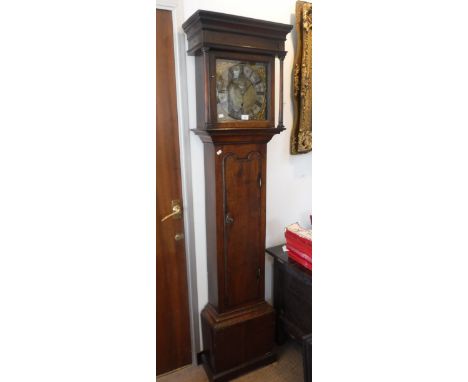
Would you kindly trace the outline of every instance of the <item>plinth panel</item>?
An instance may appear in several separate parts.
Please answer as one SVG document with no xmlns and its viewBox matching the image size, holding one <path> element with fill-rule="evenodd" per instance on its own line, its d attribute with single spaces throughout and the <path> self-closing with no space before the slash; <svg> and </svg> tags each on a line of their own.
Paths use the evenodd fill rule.
<svg viewBox="0 0 468 382">
<path fill-rule="evenodd" d="M 272 362 L 276 359 L 273 353 L 273 342 L 275 326 L 275 316 L 273 308 L 268 303 L 264 302 L 254 306 L 226 314 L 219 314 L 209 303 L 202 312 L 202 320 L 204 347 L 205 349 L 204 366 L 211 381 L 229 380 L 235 376 L 242 374 L 258 366 Z"/>
</svg>

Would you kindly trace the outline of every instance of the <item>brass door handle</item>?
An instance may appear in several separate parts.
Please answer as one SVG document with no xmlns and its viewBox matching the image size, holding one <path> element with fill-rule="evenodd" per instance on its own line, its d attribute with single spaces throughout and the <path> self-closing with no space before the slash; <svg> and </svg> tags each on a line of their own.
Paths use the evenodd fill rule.
<svg viewBox="0 0 468 382">
<path fill-rule="evenodd" d="M 168 219 L 172 217 L 175 219 L 180 219 L 182 215 L 182 209 L 179 200 L 172 200 L 172 211 L 174 211 L 161 219 L 161 222 L 163 222 Z"/>
</svg>

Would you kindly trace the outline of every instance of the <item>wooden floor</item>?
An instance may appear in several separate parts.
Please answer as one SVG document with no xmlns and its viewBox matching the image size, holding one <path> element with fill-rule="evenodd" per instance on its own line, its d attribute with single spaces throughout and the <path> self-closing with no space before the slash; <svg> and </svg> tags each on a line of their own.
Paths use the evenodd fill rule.
<svg viewBox="0 0 468 382">
<path fill-rule="evenodd" d="M 237 382 L 252 382 L 256 381 L 277 382 L 303 382 L 303 369 L 301 347 L 292 340 L 277 348 L 278 361 L 269 365 L 251 372 L 233 380 Z M 189 366 L 184 368 L 157 378 L 157 382 L 207 382 L 208 380 L 202 366 Z"/>
</svg>

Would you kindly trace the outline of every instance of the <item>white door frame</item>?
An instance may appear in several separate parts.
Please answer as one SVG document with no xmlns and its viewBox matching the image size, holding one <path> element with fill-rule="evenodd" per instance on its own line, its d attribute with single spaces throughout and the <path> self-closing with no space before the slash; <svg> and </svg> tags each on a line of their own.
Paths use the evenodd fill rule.
<svg viewBox="0 0 468 382">
<path fill-rule="evenodd" d="M 168 10 L 172 12 L 174 46 L 174 51 L 176 82 L 177 104 L 180 155 L 183 207 L 186 261 L 190 316 L 190 324 L 192 355 L 192 363 L 197 365 L 197 353 L 201 351 L 200 346 L 198 301 L 195 245 L 193 215 L 193 206 L 190 155 L 190 139 L 188 111 L 187 89 L 185 36 L 181 27 L 183 20 L 183 12 L 181 2 L 177 0 L 157 0 L 156 7 L 158 9 Z"/>
</svg>

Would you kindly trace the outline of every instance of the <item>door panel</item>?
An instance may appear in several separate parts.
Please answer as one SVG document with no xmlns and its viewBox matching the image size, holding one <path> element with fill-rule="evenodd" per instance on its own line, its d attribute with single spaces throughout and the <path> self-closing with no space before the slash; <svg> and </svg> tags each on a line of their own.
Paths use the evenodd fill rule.
<svg viewBox="0 0 468 382">
<path fill-rule="evenodd" d="M 157 174 L 156 197 L 156 241 L 157 319 L 157 375 L 159 375 L 191 363 L 191 343 L 185 250 L 185 245 L 182 236 L 175 237 L 184 233 L 184 224 L 180 213 L 176 213 L 162 222 L 161 220 L 174 211 L 173 201 L 178 200 L 183 208 L 181 187 L 176 90 L 173 39 L 172 12 L 158 9 L 156 23 L 157 27 L 156 34 L 157 40 L 156 59 L 156 111 L 157 115 L 156 130 L 156 168 Z"/>
<path fill-rule="evenodd" d="M 263 159 L 262 152 L 254 145 L 247 147 L 233 146 L 229 147 L 225 146 L 222 167 L 224 198 L 224 214 L 225 218 L 224 227 L 225 238 L 224 259 L 226 268 L 225 277 L 225 295 L 227 299 L 226 306 L 233 308 L 261 298 L 263 291 L 263 266 L 258 254 L 263 252 L 263 245 L 261 241 L 262 203 Z"/>
</svg>

